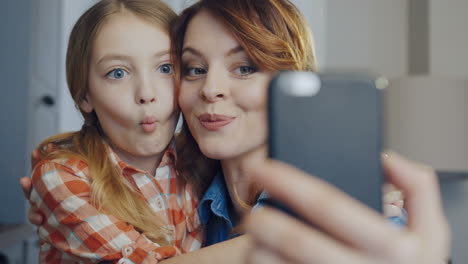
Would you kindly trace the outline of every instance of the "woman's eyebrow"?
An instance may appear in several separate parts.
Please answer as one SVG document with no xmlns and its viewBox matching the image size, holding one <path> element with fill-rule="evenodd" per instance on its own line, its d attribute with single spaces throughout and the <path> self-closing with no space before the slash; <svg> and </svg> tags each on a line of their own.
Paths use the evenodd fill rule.
<svg viewBox="0 0 468 264">
<path fill-rule="evenodd" d="M 227 57 L 232 56 L 236 54 L 244 51 L 244 48 L 240 46 L 237 46 L 227 51 L 224 56 Z M 202 53 L 193 48 L 189 46 L 183 49 L 182 54 L 186 53 L 187 52 L 199 57 L 204 57 Z"/>
<path fill-rule="evenodd" d="M 204 56 L 200 53 L 202 52 L 200 52 L 195 49 L 190 47 L 187 47 L 183 49 L 182 54 L 185 54 L 187 52 L 199 57 L 203 57 Z"/>
<path fill-rule="evenodd" d="M 233 48 L 228 51 L 225 55 L 225 57 L 228 57 L 244 51 L 243 47 L 239 46 L 237 46 Z"/>
</svg>

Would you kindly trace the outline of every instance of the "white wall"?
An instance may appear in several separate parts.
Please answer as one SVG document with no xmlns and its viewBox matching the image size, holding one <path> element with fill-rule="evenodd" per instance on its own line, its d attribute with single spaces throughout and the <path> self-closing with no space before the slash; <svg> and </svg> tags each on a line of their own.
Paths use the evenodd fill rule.
<svg viewBox="0 0 468 264">
<path fill-rule="evenodd" d="M 397 77 L 407 74 L 407 0 L 328 0 L 327 14 L 326 19 L 326 65 L 330 68 L 349 68 L 369 70 L 390 77 Z"/>
<path fill-rule="evenodd" d="M 315 48 L 318 64 L 320 69 L 327 67 L 326 56 L 327 47 L 326 42 L 327 20 L 327 0 L 291 0 L 299 9 L 303 14 L 310 26 L 312 31 L 314 40 Z"/>
<path fill-rule="evenodd" d="M 360 69 L 369 70 L 390 77 L 398 77 L 407 74 L 407 0 L 352 0 L 291 0 L 303 13 L 313 32 L 319 66 L 320 70 L 333 69 Z"/>
<path fill-rule="evenodd" d="M 60 31 L 61 33 L 59 41 L 60 53 L 60 59 L 58 68 L 59 70 L 59 93 L 58 108 L 59 114 L 58 131 L 60 132 L 75 131 L 80 129 L 83 122 L 81 115 L 75 107 L 70 95 L 66 81 L 66 66 L 65 62 L 66 58 L 66 52 L 68 43 L 68 39 L 73 26 L 80 16 L 92 5 L 98 1 L 96 0 L 82 0 L 78 1 L 74 0 L 61 0 L 61 27 Z"/>
<path fill-rule="evenodd" d="M 430 63 L 430 70 L 431 74 L 462 77 L 468 78 L 468 13 L 468 0 L 429 0 L 430 6 Z"/>
<path fill-rule="evenodd" d="M 429 67 L 430 74 L 440 76 L 445 76 L 468 79 L 468 17 L 467 13 L 468 7 L 468 1 L 464 0 L 429 0 L 429 36 L 430 40 L 429 51 Z M 468 253 L 467 249 L 468 239 L 468 179 L 450 182 L 442 182 L 442 191 L 444 202 L 444 207 L 452 227 L 453 237 L 452 255 L 454 263 L 466 263 L 468 259 Z M 468 97 L 458 99 L 468 104 Z M 465 135 L 465 140 L 462 144 L 467 144 L 468 139 L 468 135 Z M 464 116 L 468 116 L 467 112 Z M 454 129 L 450 127 L 446 129 Z"/>
</svg>

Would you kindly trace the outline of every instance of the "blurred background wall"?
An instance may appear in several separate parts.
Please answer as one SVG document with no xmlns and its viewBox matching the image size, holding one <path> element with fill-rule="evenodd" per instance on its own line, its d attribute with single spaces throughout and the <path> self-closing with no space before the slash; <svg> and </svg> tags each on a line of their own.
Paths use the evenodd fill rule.
<svg viewBox="0 0 468 264">
<path fill-rule="evenodd" d="M 76 19 L 97 0 L 16 0 L 4 2 L 0 11 L 0 68 L 2 75 L 0 103 L 1 129 L 0 201 L 4 201 L 0 209 L 0 253 L 9 257 L 11 263 L 36 263 L 37 250 L 33 230 L 25 226 L 27 204 L 22 197 L 18 182 L 19 178 L 30 173 L 29 153 L 42 139 L 55 133 L 79 129 L 81 125 L 81 120 L 69 97 L 65 79 L 65 53 L 69 32 Z M 405 78 L 411 74 L 438 76 L 463 80 L 468 79 L 468 32 L 465 28 L 468 22 L 465 12 L 468 8 L 468 1 L 464 0 L 309 0 L 292 0 L 301 10 L 310 24 L 314 33 L 320 69 L 334 68 L 370 70 L 393 79 Z M 465 172 L 460 172 L 458 177 L 440 177 L 445 209 L 453 229 L 453 263 L 465 263 L 468 258 L 468 253 L 464 248 L 468 241 L 468 182 Z M 194 1 L 186 0 L 166 0 L 177 12 Z M 441 102 L 439 107 L 449 106 L 450 102 Z M 460 144 L 466 144 L 468 137 L 460 139 Z M 468 102 L 468 98 L 460 98 L 461 102 Z"/>
</svg>

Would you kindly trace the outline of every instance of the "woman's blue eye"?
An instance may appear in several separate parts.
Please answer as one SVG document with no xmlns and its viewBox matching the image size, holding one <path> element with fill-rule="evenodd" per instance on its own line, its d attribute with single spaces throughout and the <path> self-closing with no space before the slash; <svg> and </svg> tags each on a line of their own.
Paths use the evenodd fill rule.
<svg viewBox="0 0 468 264">
<path fill-rule="evenodd" d="M 236 70 L 237 73 L 241 75 L 248 75 L 256 72 L 256 68 L 251 66 L 245 65 L 243 66 L 239 66 Z"/>
<path fill-rule="evenodd" d="M 111 71 L 106 75 L 112 79 L 121 79 L 126 76 L 127 72 L 125 70 L 121 69 L 115 69 Z"/>
<path fill-rule="evenodd" d="M 202 68 L 188 68 L 186 73 L 190 76 L 194 76 L 206 74 L 206 70 Z"/>
<path fill-rule="evenodd" d="M 173 65 L 171 64 L 163 64 L 165 65 L 161 65 L 158 70 L 159 70 L 159 72 L 166 74 L 172 74 L 173 72 Z"/>
</svg>

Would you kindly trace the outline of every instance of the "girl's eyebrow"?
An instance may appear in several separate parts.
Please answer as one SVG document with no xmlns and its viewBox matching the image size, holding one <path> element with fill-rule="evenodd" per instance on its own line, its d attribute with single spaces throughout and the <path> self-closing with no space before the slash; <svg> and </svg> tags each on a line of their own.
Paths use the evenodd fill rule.
<svg viewBox="0 0 468 264">
<path fill-rule="evenodd" d="M 130 60 L 130 56 L 119 54 L 114 54 L 110 53 L 112 54 L 107 54 L 100 59 L 99 60 L 97 63 L 97 65 L 98 65 L 104 62 L 108 61 L 112 61 L 116 60 L 121 61 L 128 61 Z"/>
<path fill-rule="evenodd" d="M 153 58 L 160 58 L 167 55 L 170 55 L 170 52 L 168 51 L 162 51 L 155 53 L 153 56 Z"/>
<path fill-rule="evenodd" d="M 108 61 L 130 61 L 132 60 L 131 56 L 120 54 L 115 53 L 111 53 L 105 55 L 99 60 L 97 64 L 99 65 L 101 63 Z M 160 58 L 162 57 L 170 54 L 170 52 L 166 50 L 155 53 L 153 56 L 153 58 Z"/>
</svg>

